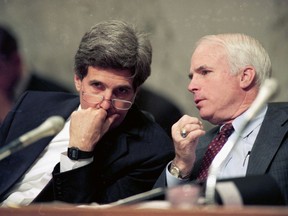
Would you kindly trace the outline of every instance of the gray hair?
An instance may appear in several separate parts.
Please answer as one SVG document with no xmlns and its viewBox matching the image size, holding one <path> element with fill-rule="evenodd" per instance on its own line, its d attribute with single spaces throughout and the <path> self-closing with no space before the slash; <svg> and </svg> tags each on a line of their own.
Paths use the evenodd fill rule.
<svg viewBox="0 0 288 216">
<path fill-rule="evenodd" d="M 111 20 L 109 21 L 105 21 L 98 24 L 93 27 L 89 31 L 85 33 L 80 43 L 78 51 L 76 53 L 74 66 L 75 72 L 82 80 L 87 74 L 88 70 L 88 66 L 114 69 L 119 70 L 129 70 L 133 79 L 133 87 L 135 89 L 144 83 L 151 73 L 152 51 L 151 44 L 147 36 L 147 34 L 137 31 L 135 27 L 125 22 L 116 20 Z"/>
<path fill-rule="evenodd" d="M 239 71 L 239 69 L 244 67 L 250 65 L 254 67 L 256 71 L 256 84 L 260 85 L 263 84 L 264 80 L 271 76 L 272 72 L 272 68 L 270 58 L 268 54 L 259 41 L 245 34 L 236 33 L 234 34 L 230 34 L 208 35 L 203 37 L 197 42 L 197 46 L 198 45 L 203 42 L 209 42 L 214 43 L 220 45 L 226 49 L 227 55 L 229 63 L 230 63 L 231 73 L 236 75 Z"/>
</svg>

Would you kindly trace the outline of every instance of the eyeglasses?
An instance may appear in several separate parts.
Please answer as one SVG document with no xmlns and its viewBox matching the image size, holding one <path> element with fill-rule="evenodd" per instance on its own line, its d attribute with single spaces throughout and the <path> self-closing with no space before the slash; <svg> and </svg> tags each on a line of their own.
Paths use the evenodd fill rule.
<svg viewBox="0 0 288 216">
<path fill-rule="evenodd" d="M 110 101 L 114 108 L 118 109 L 119 110 L 129 110 L 131 107 L 133 103 L 130 101 L 119 99 L 113 99 L 109 100 L 104 98 L 104 96 L 95 94 L 91 94 L 83 92 L 82 91 L 82 96 L 83 100 L 87 102 L 88 103 L 95 104 L 95 105 L 100 103 L 104 101 L 105 100 Z"/>
</svg>

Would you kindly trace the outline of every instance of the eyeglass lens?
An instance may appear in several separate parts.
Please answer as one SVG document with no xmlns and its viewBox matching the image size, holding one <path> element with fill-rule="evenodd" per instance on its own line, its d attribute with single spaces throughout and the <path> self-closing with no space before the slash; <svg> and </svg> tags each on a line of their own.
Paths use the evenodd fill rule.
<svg viewBox="0 0 288 216">
<path fill-rule="evenodd" d="M 132 106 L 132 102 L 124 100 L 118 99 L 112 99 L 111 102 L 113 106 L 117 109 L 124 110 L 128 110 Z M 96 104 L 101 103 L 104 99 L 105 98 L 101 95 L 92 94 L 88 94 L 83 92 L 83 94 L 82 92 L 83 98 L 86 102 Z"/>
</svg>

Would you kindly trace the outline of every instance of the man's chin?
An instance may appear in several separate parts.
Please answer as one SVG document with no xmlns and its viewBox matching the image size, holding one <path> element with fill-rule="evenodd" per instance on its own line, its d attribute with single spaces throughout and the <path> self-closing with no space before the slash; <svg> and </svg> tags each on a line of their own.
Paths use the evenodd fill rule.
<svg viewBox="0 0 288 216">
<path fill-rule="evenodd" d="M 199 110 L 199 114 L 201 118 L 202 119 L 208 121 L 209 121 L 210 117 L 211 119 L 211 115 L 209 115 L 206 111 L 205 113 L 203 109 L 201 109 Z"/>
<path fill-rule="evenodd" d="M 200 112 L 199 114 L 202 120 L 208 121 L 209 123 L 214 124 L 218 124 L 214 122 L 216 121 L 213 119 L 213 115 L 210 115 L 206 113 L 202 113 Z"/>
</svg>

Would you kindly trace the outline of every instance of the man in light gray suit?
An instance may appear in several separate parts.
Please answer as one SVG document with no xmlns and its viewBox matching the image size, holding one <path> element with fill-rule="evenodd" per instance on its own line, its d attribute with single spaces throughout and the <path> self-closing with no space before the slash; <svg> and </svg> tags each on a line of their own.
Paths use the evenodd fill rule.
<svg viewBox="0 0 288 216">
<path fill-rule="evenodd" d="M 205 182 L 208 175 L 201 175 L 205 152 L 210 150 L 209 144 L 225 124 L 232 123 L 234 130 L 226 143 L 239 135 L 240 139 L 227 157 L 219 171 L 218 179 L 232 178 L 256 175 L 270 175 L 279 186 L 287 204 L 288 198 L 288 162 L 287 158 L 288 152 L 288 103 L 268 103 L 247 126 L 240 135 L 240 126 L 245 121 L 245 117 L 257 95 L 264 80 L 271 76 L 272 69 L 270 59 L 266 51 L 256 39 L 243 34 L 223 34 L 205 36 L 199 40 L 192 56 L 189 76 L 191 80 L 187 89 L 192 93 L 201 118 L 218 126 L 206 133 L 201 122 L 198 118 L 185 115 L 172 126 L 172 135 L 176 152 L 175 157 L 167 166 L 154 187 L 172 186 L 193 180 Z"/>
</svg>

